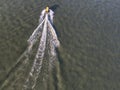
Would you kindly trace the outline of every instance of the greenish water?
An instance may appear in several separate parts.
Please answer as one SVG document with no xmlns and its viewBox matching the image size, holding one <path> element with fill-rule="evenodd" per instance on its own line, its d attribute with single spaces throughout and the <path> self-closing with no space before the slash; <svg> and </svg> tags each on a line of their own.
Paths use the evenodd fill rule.
<svg viewBox="0 0 120 90">
<path fill-rule="evenodd" d="M 40 13 L 42 9 L 48 5 L 52 7 L 55 11 L 54 23 L 61 45 L 57 52 L 58 54 L 58 60 L 50 75 L 49 74 L 49 79 L 47 82 L 47 88 L 44 88 L 43 77 L 45 76 L 42 72 L 39 76 L 38 83 L 35 90 L 119 90 L 120 88 L 120 38 L 120 11 L 119 13 L 120 7 L 120 1 L 118 0 L 78 0 L 63 0 L 65 1 L 59 0 L 43 0 L 45 1 L 39 0 L 40 1 L 32 0 L 0 0 L 0 85 L 2 85 L 3 81 L 9 77 L 8 73 L 11 68 L 27 47 L 27 40 L 37 26 Z M 18 89 L 12 89 L 9 83 L 4 90 L 21 90 L 21 87 L 15 87 Z M 15 67 L 13 71 L 17 72 Z M 19 82 L 20 86 L 24 83 L 20 83 Z M 20 77 L 19 75 L 15 77 Z M 12 83 L 12 79 L 11 81 L 10 83 Z"/>
</svg>

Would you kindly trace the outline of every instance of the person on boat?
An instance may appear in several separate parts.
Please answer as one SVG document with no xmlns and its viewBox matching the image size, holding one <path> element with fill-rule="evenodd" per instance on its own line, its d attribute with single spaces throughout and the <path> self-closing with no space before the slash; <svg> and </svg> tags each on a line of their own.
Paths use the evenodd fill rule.
<svg viewBox="0 0 120 90">
<path fill-rule="evenodd" d="M 44 19 L 46 14 L 50 15 L 49 16 L 49 19 L 52 24 L 53 22 L 54 12 L 50 9 L 49 9 L 48 5 L 41 13 L 40 18 L 40 22 Z"/>
</svg>

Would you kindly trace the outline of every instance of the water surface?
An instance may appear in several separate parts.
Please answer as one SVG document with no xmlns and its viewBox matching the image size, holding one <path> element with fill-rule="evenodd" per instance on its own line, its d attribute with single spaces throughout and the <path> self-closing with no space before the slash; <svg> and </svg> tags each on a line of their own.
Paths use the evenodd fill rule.
<svg viewBox="0 0 120 90">
<path fill-rule="evenodd" d="M 48 76 L 50 77 L 47 84 L 47 88 L 44 88 L 43 78 L 44 75 L 41 73 L 39 77 L 38 84 L 35 90 L 93 90 L 119 90 L 120 86 L 120 59 L 119 61 L 120 55 L 120 30 L 119 32 L 120 24 L 120 1 L 118 0 L 79 0 L 63 0 L 65 1 L 57 0 L 59 1 L 53 0 L 46 0 L 42 1 L 42 0 L 37 1 L 33 0 L 5 0 L 1 0 L 0 3 L 0 84 L 4 83 L 3 82 L 8 76 L 7 74 L 16 61 L 24 51 L 27 46 L 27 40 L 37 26 L 40 13 L 42 9 L 48 5 L 52 7 L 55 12 L 54 23 L 61 45 L 57 52 L 58 54 L 58 60 L 55 67 L 54 66 L 52 73 Z M 8 84 L 4 90 L 15 90 Z M 21 90 L 21 88 L 17 88 L 17 90 Z"/>
</svg>

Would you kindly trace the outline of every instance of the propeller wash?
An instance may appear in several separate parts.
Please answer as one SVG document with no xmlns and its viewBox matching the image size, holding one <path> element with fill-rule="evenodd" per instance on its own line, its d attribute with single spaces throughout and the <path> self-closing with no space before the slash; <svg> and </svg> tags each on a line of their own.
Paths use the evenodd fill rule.
<svg viewBox="0 0 120 90">
<path fill-rule="evenodd" d="M 48 60 L 46 60 L 48 63 L 48 68 L 49 70 L 51 66 L 53 61 L 55 61 L 57 58 L 56 50 L 55 49 L 60 46 L 59 40 L 58 39 L 54 28 L 53 27 L 53 18 L 52 14 L 49 13 L 51 12 L 46 12 L 45 14 L 44 12 L 44 18 L 40 19 L 40 23 L 36 29 L 34 31 L 28 40 L 29 45 L 27 49 L 20 57 L 15 64 L 9 71 L 5 79 L 2 83 L 0 87 L 0 90 L 34 90 L 34 89 L 36 85 L 37 80 L 41 71 L 41 68 L 45 66 L 43 65 L 45 61 L 44 59 L 49 55 Z M 36 53 L 35 54 L 33 59 L 34 59 L 32 63 L 31 64 L 33 65 L 30 65 L 31 60 L 30 59 L 30 55 L 33 50 L 34 52 L 33 45 L 34 47 L 38 40 L 40 40 L 38 48 Z M 47 9 L 46 9 L 47 11 L 49 10 Z M 42 16 L 43 18 L 43 15 L 41 15 Z M 47 52 L 47 56 L 46 54 Z"/>
<path fill-rule="evenodd" d="M 32 87 L 30 88 L 33 89 L 35 87 L 37 79 L 41 70 L 42 66 L 42 64 L 45 52 L 46 46 L 46 42 L 49 41 L 50 55 L 52 56 L 49 58 L 49 62 L 52 62 L 53 57 L 56 57 L 56 53 L 55 48 L 60 46 L 60 44 L 55 31 L 50 20 L 49 19 L 49 14 L 46 13 L 44 20 L 40 23 L 33 33 L 28 40 L 29 45 L 28 49 L 28 53 L 30 53 L 32 49 L 32 47 L 36 42 L 39 37 L 40 37 L 41 29 L 42 27 L 43 29 L 42 34 L 40 40 L 39 46 L 35 57 L 34 62 L 28 77 L 25 83 L 24 88 L 25 89 Z M 49 35 L 49 40 L 47 40 L 47 36 Z"/>
</svg>

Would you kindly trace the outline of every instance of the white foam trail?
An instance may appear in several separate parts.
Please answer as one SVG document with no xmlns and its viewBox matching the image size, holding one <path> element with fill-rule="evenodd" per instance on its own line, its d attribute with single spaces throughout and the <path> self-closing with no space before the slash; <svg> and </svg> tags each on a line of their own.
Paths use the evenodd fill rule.
<svg viewBox="0 0 120 90">
<path fill-rule="evenodd" d="M 60 45 L 60 43 L 58 39 L 55 31 L 49 20 L 48 21 L 48 26 L 50 27 L 49 31 L 50 30 L 52 36 L 52 40 L 55 46 L 55 47 L 59 47 Z"/>
<path fill-rule="evenodd" d="M 41 34 L 40 33 L 42 32 L 41 27 L 42 29 L 42 24 L 43 24 L 45 20 L 43 20 L 34 31 L 28 40 L 27 40 L 29 44 L 28 51 L 29 53 L 31 51 L 32 47 L 40 36 Z"/>
<path fill-rule="evenodd" d="M 35 58 L 34 63 L 30 72 L 29 75 L 28 79 L 26 81 L 25 89 L 30 88 L 28 89 L 33 89 L 35 87 L 36 83 L 36 81 L 40 72 L 40 70 L 42 66 L 42 62 L 44 55 L 46 45 L 46 41 L 47 29 L 47 21 L 45 21 L 44 24 L 42 36 L 41 38 L 39 47 Z"/>
<path fill-rule="evenodd" d="M 2 87 L 0 89 L 2 89 L 8 85 L 11 84 L 10 88 L 11 87 L 15 87 L 14 86 L 18 87 L 19 85 L 20 89 L 22 88 L 22 90 L 33 90 L 36 84 L 36 82 L 42 67 L 42 64 L 43 60 L 46 47 L 47 41 L 49 42 L 48 47 L 50 51 L 49 52 L 49 64 L 48 68 L 50 68 L 51 67 L 53 63 L 57 58 L 56 50 L 55 49 L 60 46 L 60 44 L 55 31 L 51 23 L 48 18 L 47 13 L 45 18 L 38 26 L 34 31 L 28 40 L 29 45 L 27 50 L 25 50 L 25 51 L 18 60 L 16 64 L 11 68 L 15 70 L 10 70 L 10 73 L 17 72 L 6 79 L 2 85 Z M 23 78 L 26 78 L 26 74 L 25 76 L 24 74 L 28 68 L 26 67 L 28 67 L 30 62 L 29 57 L 30 54 L 29 54 L 31 50 L 33 45 L 35 44 L 37 40 L 40 36 L 41 35 L 42 35 L 41 37 L 39 46 L 35 57 L 33 65 L 29 73 L 29 76 L 28 76 L 24 85 L 24 86 L 25 87 L 21 87 L 22 83 L 15 83 L 17 82 L 15 81 L 19 82 L 21 79 L 22 78 L 23 82 L 24 82 L 25 79 Z M 24 76 L 22 77 L 15 77 L 16 73 L 18 73 L 22 75 Z M 49 33 L 50 37 L 48 39 L 47 36 Z M 43 31 L 41 30 L 43 27 Z M 19 64 L 19 68 L 18 66 Z M 17 71 L 16 69 L 17 67 Z M 11 82 L 12 80 L 12 84 Z M 25 60 L 22 60 L 23 59 Z M 23 64 L 20 64 L 21 63 Z"/>
<path fill-rule="evenodd" d="M 46 14 L 46 16 L 42 23 L 42 24 L 39 25 L 35 30 L 28 40 L 28 42 L 32 45 L 36 42 L 36 37 L 37 39 L 38 34 L 41 34 L 37 32 L 39 32 L 39 28 L 42 26 L 43 22 L 44 24 L 42 35 L 40 41 L 40 42 L 36 56 L 32 67 L 28 77 L 23 88 L 23 90 L 25 90 L 34 89 L 34 88 L 36 84 L 36 82 L 42 67 L 42 64 L 43 60 L 46 47 L 47 31 L 48 29 L 49 31 L 50 37 L 49 39 L 50 43 L 48 47 L 50 48 L 49 56 L 50 54 L 49 61 L 49 66 L 51 66 L 52 62 L 57 59 L 55 48 L 60 46 L 60 44 L 55 31 L 52 25 L 48 19 L 48 14 Z M 31 50 L 32 46 L 30 46 L 30 48 Z"/>
<path fill-rule="evenodd" d="M 50 46 L 49 59 L 49 71 L 53 65 L 53 63 L 57 58 L 57 54 L 56 53 L 54 44 L 52 42 L 51 40 L 50 44 L 49 48 Z"/>
</svg>

